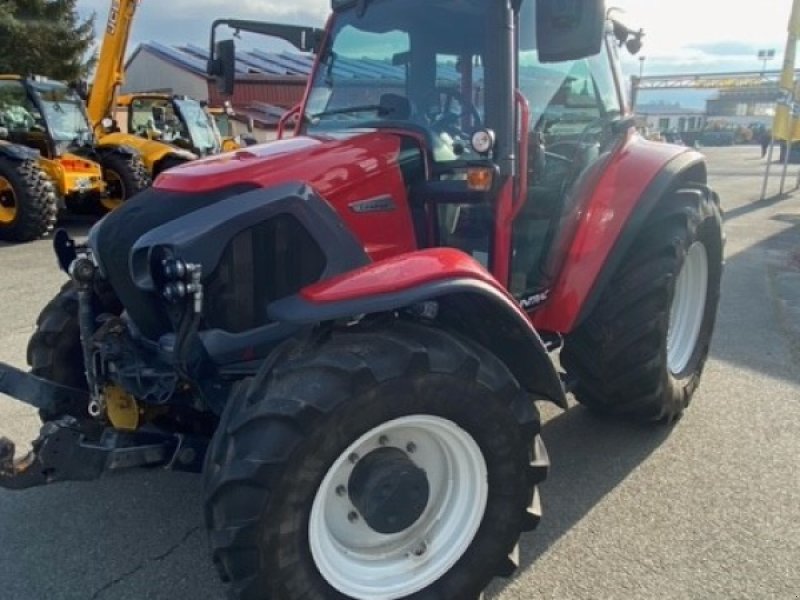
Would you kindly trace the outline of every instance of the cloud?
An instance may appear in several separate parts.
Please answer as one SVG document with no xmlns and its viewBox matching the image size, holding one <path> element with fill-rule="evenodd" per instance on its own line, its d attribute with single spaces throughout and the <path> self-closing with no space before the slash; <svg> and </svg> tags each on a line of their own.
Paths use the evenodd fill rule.
<svg viewBox="0 0 800 600">
<path fill-rule="evenodd" d="M 142 0 L 136 13 L 129 45 L 129 53 L 140 42 L 154 40 L 169 44 L 187 44 L 204 45 L 207 41 L 212 22 L 218 18 L 236 18 L 318 26 L 323 24 L 329 9 L 329 0 L 294 0 L 290 2 L 266 2 L 262 0 L 243 0 L 234 4 L 227 0 Z M 96 30 L 98 37 L 102 36 L 111 0 L 83 0 L 79 5 L 80 13 L 85 16 L 95 12 L 97 18 Z"/>
<path fill-rule="evenodd" d="M 705 54 L 716 56 L 730 56 L 743 57 L 741 56 L 756 57 L 758 50 L 763 49 L 755 44 L 737 41 L 718 41 L 720 42 L 700 43 L 696 43 L 686 46 L 687 48 L 701 51 Z"/>
</svg>

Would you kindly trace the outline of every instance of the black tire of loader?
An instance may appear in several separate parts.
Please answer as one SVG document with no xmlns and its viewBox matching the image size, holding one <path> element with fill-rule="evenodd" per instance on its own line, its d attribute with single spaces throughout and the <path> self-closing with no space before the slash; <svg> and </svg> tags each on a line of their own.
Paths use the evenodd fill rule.
<svg viewBox="0 0 800 600">
<path fill-rule="evenodd" d="M 562 363 L 569 375 L 577 381 L 574 393 L 577 400 L 595 412 L 626 417 L 645 422 L 672 422 L 682 415 L 699 383 L 708 355 L 719 302 L 722 267 L 722 237 L 720 208 L 711 200 L 700 200 L 698 194 L 677 194 L 673 201 L 661 203 L 647 221 L 594 310 L 575 332 L 567 336 L 561 356 Z M 687 365 L 681 373 L 673 374 L 667 366 L 667 337 L 671 304 L 677 279 L 691 245 L 697 241 L 704 243 L 708 259 L 708 284 L 705 309 L 697 342 Z"/>
<path fill-rule="evenodd" d="M 27 361 L 33 375 L 67 386 L 79 389 L 86 389 L 87 385 L 81 344 L 78 316 L 78 292 L 71 281 L 65 284 L 58 293 L 42 310 L 37 320 L 36 329 L 27 346 Z M 119 315 L 121 308 L 111 292 L 107 290 L 95 294 L 94 303 L 95 315 L 104 312 L 112 312 Z M 87 407 L 83 405 L 67 407 L 65 412 L 53 413 L 43 410 L 38 411 L 43 421 L 56 419 L 66 414 L 79 418 L 87 418 Z"/>
<path fill-rule="evenodd" d="M 112 172 L 121 189 L 112 191 L 111 196 L 119 198 L 123 203 L 152 185 L 152 179 L 143 162 L 139 156 L 111 152 L 102 157 L 101 163 L 104 179 L 109 182 L 108 172 Z M 104 205 L 100 199 L 95 199 L 92 206 L 95 213 L 101 215 L 108 213 L 109 209 Z"/>
<path fill-rule="evenodd" d="M 14 242 L 29 242 L 40 238 L 50 233 L 54 227 L 58 217 L 58 204 L 54 186 L 50 179 L 34 160 L 18 161 L 0 157 L 0 175 L 9 182 L 16 197 L 16 217 L 9 223 L 0 225 L 0 240 Z"/>
<path fill-rule="evenodd" d="M 536 527 L 541 512 L 537 485 L 546 478 L 549 462 L 541 437 L 538 411 L 502 363 L 484 349 L 438 330 L 400 322 L 379 329 L 336 334 L 321 346 L 281 363 L 269 376 L 258 376 L 231 396 L 207 455 L 204 477 L 206 501 L 205 512 L 213 558 L 223 580 L 230 583 L 229 596 L 239 600 L 326 600 L 345 598 L 324 580 L 312 559 L 307 536 L 309 516 L 315 494 L 329 466 L 350 443 L 379 424 L 409 414 L 428 413 L 448 417 L 470 433 L 485 453 L 491 484 L 486 513 L 471 546 L 446 575 L 410 598 L 476 598 L 494 576 L 509 576 L 516 567 L 514 554 L 520 533 Z"/>
<path fill-rule="evenodd" d="M 163 173 L 175 167 L 186 164 L 192 160 L 173 155 L 168 155 L 156 163 L 154 171 L 153 178 L 154 180 Z"/>
</svg>

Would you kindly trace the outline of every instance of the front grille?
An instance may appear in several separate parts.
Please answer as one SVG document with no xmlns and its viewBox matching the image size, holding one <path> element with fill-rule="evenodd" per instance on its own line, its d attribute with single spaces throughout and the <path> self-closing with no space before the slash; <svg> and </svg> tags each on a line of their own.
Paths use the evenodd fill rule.
<svg viewBox="0 0 800 600">
<path fill-rule="evenodd" d="M 298 220 L 290 214 L 279 214 L 238 234 L 228 243 L 218 266 L 206 281 L 204 316 L 206 327 L 220 329 L 232 333 L 239 333 L 268 324 L 267 305 L 275 300 L 294 294 L 307 285 L 319 280 L 325 268 L 325 257 L 320 247 Z"/>
</svg>

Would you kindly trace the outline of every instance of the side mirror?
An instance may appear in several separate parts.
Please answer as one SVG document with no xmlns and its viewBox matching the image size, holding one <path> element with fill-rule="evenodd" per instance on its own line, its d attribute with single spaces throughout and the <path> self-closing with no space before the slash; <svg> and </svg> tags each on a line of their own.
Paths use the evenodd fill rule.
<svg viewBox="0 0 800 600">
<path fill-rule="evenodd" d="M 89 93 L 89 83 L 85 80 L 77 80 L 69 84 L 69 87 L 76 92 L 81 99 L 85 101 L 88 99 Z"/>
<path fill-rule="evenodd" d="M 606 25 L 606 17 L 605 0 L 537 0 L 536 30 L 539 60 L 543 63 L 548 63 L 575 60 L 595 55 L 601 52 Z"/>
<path fill-rule="evenodd" d="M 214 54 L 211 60 L 209 60 L 207 70 L 208 74 L 216 80 L 218 88 L 221 94 L 230 96 L 234 93 L 236 68 L 235 63 L 235 43 L 233 39 L 218 41 L 214 47 Z"/>
</svg>

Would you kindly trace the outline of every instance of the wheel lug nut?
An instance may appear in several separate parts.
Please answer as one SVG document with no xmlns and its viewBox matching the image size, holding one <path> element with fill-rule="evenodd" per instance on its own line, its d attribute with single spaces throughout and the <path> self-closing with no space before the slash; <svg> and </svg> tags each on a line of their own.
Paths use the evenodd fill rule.
<svg viewBox="0 0 800 600">
<path fill-rule="evenodd" d="M 386 446 L 388 444 L 389 440 L 388 436 L 384 435 L 381 435 L 379 439 L 379 445 L 384 446 Z"/>
<path fill-rule="evenodd" d="M 350 523 L 355 523 L 359 518 L 358 513 L 355 511 L 350 511 L 348 515 L 348 519 Z"/>
<path fill-rule="evenodd" d="M 336 494 L 341 497 L 347 494 L 347 490 L 346 486 L 342 485 L 339 485 L 336 489 Z"/>
<path fill-rule="evenodd" d="M 359 458 L 358 454 L 354 453 L 351 453 L 348 458 L 348 459 L 350 462 L 350 463 L 354 464 L 358 462 Z"/>
<path fill-rule="evenodd" d="M 417 448 L 416 444 L 413 442 L 409 442 L 406 447 L 407 452 L 412 454 L 416 452 Z"/>
<path fill-rule="evenodd" d="M 427 550 L 427 546 L 425 542 L 423 541 L 424 542 L 420 542 L 419 546 L 412 551 L 412 554 L 417 557 L 419 557 L 425 554 Z"/>
</svg>

